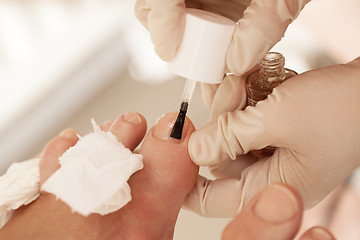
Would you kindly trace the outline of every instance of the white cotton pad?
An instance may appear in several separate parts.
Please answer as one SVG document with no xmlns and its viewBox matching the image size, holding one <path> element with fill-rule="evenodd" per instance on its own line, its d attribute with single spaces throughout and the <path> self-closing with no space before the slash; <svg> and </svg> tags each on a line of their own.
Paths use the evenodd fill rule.
<svg viewBox="0 0 360 240">
<path fill-rule="evenodd" d="M 38 168 L 39 161 L 38 157 L 27 161 L 12 164 L 4 175 L 0 177 L 0 228 L 8 221 L 12 214 L 12 210 L 18 209 L 20 206 L 28 204 L 37 198 L 40 194 L 39 189 L 39 166 Z"/>
<path fill-rule="evenodd" d="M 53 194 L 71 207 L 72 210 L 86 216 L 92 213 L 97 213 L 104 215 L 118 210 L 128 203 L 131 199 L 130 187 L 127 182 L 131 175 L 137 171 L 143 168 L 142 155 L 138 154 L 134 154 L 120 143 L 112 133 L 108 132 L 103 132 L 92 120 L 94 128 L 94 133 L 89 134 L 79 139 L 76 145 L 64 153 L 59 159 L 61 166 L 42 186 L 42 190 Z"/>
</svg>

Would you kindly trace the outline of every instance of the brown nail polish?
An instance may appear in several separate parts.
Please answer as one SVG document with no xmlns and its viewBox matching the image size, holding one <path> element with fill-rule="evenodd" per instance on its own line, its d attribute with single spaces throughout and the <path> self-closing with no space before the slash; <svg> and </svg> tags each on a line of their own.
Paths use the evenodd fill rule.
<svg viewBox="0 0 360 240">
<path fill-rule="evenodd" d="M 260 69 L 256 71 L 251 73 L 246 80 L 247 106 L 256 106 L 257 102 L 261 101 L 266 99 L 268 95 L 272 93 L 273 89 L 288 79 L 298 74 L 290 69 L 284 68 L 285 60 L 284 56 L 282 54 L 275 52 L 268 52 L 265 56 L 260 62 Z M 262 149 L 252 151 L 253 154 L 261 158 L 272 156 L 276 148 L 272 146 L 268 146 Z"/>
</svg>

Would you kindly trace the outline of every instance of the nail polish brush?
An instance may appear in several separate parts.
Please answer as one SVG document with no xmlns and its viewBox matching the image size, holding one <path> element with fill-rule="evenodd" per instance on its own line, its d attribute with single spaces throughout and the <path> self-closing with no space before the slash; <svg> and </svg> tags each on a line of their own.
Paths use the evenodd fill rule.
<svg viewBox="0 0 360 240">
<path fill-rule="evenodd" d="M 193 94 L 196 86 L 196 81 L 189 79 L 187 79 L 185 85 L 182 95 L 181 100 L 180 106 L 179 113 L 176 120 L 174 124 L 174 126 L 171 132 L 170 137 L 178 139 L 181 139 L 183 127 L 186 118 L 186 114 Z"/>
<path fill-rule="evenodd" d="M 224 75 L 226 51 L 231 41 L 236 24 L 235 22 L 227 18 L 217 14 L 202 10 L 188 8 L 186 11 L 185 29 L 182 41 L 177 51 L 177 55 L 168 65 L 169 69 L 177 75 L 181 76 L 187 79 L 185 85 L 181 98 L 179 113 L 172 130 L 170 136 L 177 139 L 181 139 L 183 127 L 192 96 L 197 82 L 215 84 L 219 84 L 222 80 Z"/>
</svg>

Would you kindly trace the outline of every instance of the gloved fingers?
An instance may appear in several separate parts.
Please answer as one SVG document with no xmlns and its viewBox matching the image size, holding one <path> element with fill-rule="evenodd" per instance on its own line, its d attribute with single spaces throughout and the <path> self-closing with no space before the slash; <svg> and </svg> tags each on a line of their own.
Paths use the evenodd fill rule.
<svg viewBox="0 0 360 240">
<path fill-rule="evenodd" d="M 261 149 L 267 146 L 286 147 L 301 152 L 309 150 L 309 147 L 303 148 L 301 143 L 309 142 L 308 136 L 319 130 L 318 120 L 313 118 L 309 118 L 309 114 L 319 114 L 324 112 L 324 103 L 332 101 L 333 96 L 328 94 L 327 90 L 329 83 L 311 80 L 319 76 L 314 72 L 309 72 L 297 76 L 275 88 L 266 100 L 258 102 L 256 107 L 246 107 L 245 110 L 238 110 L 231 112 L 221 113 L 217 120 L 209 123 L 192 134 L 189 144 L 189 152 L 192 159 L 196 164 L 203 166 L 207 166 L 219 163 L 228 159 L 234 159 L 239 155 L 245 154 L 252 150 L 256 150 Z M 314 141 L 324 141 L 324 132 L 318 139 L 311 139 Z M 315 95 L 318 101 L 310 101 Z M 224 90 L 222 94 L 218 91 L 219 95 L 226 95 Z M 324 84 L 327 88 L 321 87 Z"/>
<path fill-rule="evenodd" d="M 293 190 L 290 187 L 283 184 L 273 184 L 268 186 L 254 197 L 229 224 L 225 229 L 222 235 L 222 240 L 230 240 L 245 239 L 260 240 L 264 239 L 273 240 L 293 240 L 301 225 L 302 209 L 302 204 L 300 196 Z"/>
<path fill-rule="evenodd" d="M 248 154 L 237 156 L 238 157 L 234 160 L 229 159 L 220 163 L 212 165 L 208 167 L 210 172 L 216 179 L 227 178 L 239 178 L 244 170 L 251 165 L 258 161 L 258 157 L 257 157 L 251 153 L 248 153 Z"/>
<path fill-rule="evenodd" d="M 283 167 L 284 166 L 283 162 L 287 161 L 291 163 L 295 161 L 291 159 L 292 155 L 287 153 L 286 149 L 282 149 L 282 154 L 279 148 L 274 154 L 281 154 L 285 160 L 283 161 L 278 157 L 271 159 L 266 159 L 258 160 L 242 171 L 241 176 L 237 178 L 226 178 L 213 180 L 209 180 L 201 176 L 199 176 L 196 186 L 194 188 L 187 197 L 183 206 L 201 215 L 208 217 L 234 217 L 249 201 L 253 197 L 266 186 L 272 183 L 287 183 L 287 180 L 285 176 L 294 175 L 293 178 L 298 180 L 297 172 Z M 297 164 L 294 164 L 294 168 L 297 169 Z M 290 172 L 292 174 L 287 174 L 286 172 Z"/>
<path fill-rule="evenodd" d="M 253 107 L 247 107 L 244 111 L 240 110 L 221 114 L 217 120 L 209 123 L 192 134 L 189 144 L 189 152 L 192 159 L 198 166 L 208 166 L 220 163 L 229 159 L 229 158 L 233 160 L 240 155 L 245 154 L 251 150 L 260 149 L 270 144 L 272 139 L 270 134 L 267 133 L 267 129 L 265 127 L 264 114 Z"/>
<path fill-rule="evenodd" d="M 214 121 L 217 118 L 222 114 L 244 108 L 246 104 L 246 97 L 245 80 L 250 73 L 258 69 L 260 67 L 256 64 L 250 71 L 241 76 L 229 75 L 226 76 L 220 85 L 206 84 L 202 84 L 202 94 L 205 105 L 210 109 L 210 120 Z M 198 150 L 197 152 L 196 147 L 190 146 L 194 143 L 200 138 L 204 136 L 208 130 L 204 130 L 203 133 L 196 133 L 190 143 L 189 148 L 193 149 L 193 154 L 192 159 L 198 164 L 202 165 L 201 161 L 199 161 Z M 216 162 L 220 162 L 226 159 L 226 155 L 223 155 L 223 158 L 220 159 L 216 156 L 210 157 L 210 152 L 205 150 L 205 155 L 206 161 L 211 162 L 207 165 L 215 164 Z M 217 124 L 213 122 L 202 128 L 203 130 L 208 128 L 214 130 L 213 126 Z M 216 158 L 215 162 L 212 161 L 212 159 Z M 236 156 L 229 157 L 234 159 Z M 203 146 L 207 144 L 204 142 Z"/>
<path fill-rule="evenodd" d="M 199 175 L 195 186 L 192 190 L 187 196 L 183 204 L 183 208 L 187 209 L 196 213 L 202 216 L 209 217 L 234 217 L 238 211 L 242 207 L 240 206 L 242 199 L 242 187 L 240 183 L 239 179 L 233 178 L 210 180 Z"/>
<path fill-rule="evenodd" d="M 222 2 L 220 7 L 218 1 L 209 0 L 195 1 L 174 0 L 170 1 L 151 0 L 137 0 L 135 7 L 135 15 L 139 20 L 149 31 L 157 53 L 162 60 L 169 61 L 173 59 L 179 46 L 183 36 L 185 21 L 185 10 L 186 6 L 200 8 L 204 10 L 217 13 L 236 21 L 240 18 L 233 39 L 229 47 L 226 63 L 229 71 L 237 75 L 241 75 L 255 65 L 275 43 L 279 41 L 283 35 L 289 23 L 297 17 L 303 7 L 310 0 L 271 0 L 273 1 L 261 0 L 253 1 L 248 8 L 250 0 L 234 1 L 228 1 Z"/>
<path fill-rule="evenodd" d="M 227 75 L 224 79 L 218 88 L 212 102 L 210 113 L 210 120 L 215 120 L 222 113 L 227 112 L 231 112 L 237 109 L 242 108 L 246 105 L 246 103 L 245 78 L 233 75 Z"/>
<path fill-rule="evenodd" d="M 322 227 L 313 227 L 304 233 L 299 239 L 300 240 L 324 240 L 322 239 L 331 240 L 335 240 L 336 238 L 326 229 Z"/>
<path fill-rule="evenodd" d="M 342 167 L 342 171 L 340 175 L 337 161 L 328 161 L 334 157 L 329 154 L 327 149 L 323 142 L 336 140 L 335 136 L 328 139 L 328 124 L 322 123 L 322 129 L 319 129 L 319 125 L 309 118 L 308 124 L 296 125 L 297 120 L 304 121 L 302 114 L 306 111 L 296 105 L 290 104 L 293 108 L 279 111 L 275 106 L 278 104 L 268 104 L 264 102 L 258 107 L 249 107 L 242 111 L 237 111 L 220 115 L 218 120 L 193 133 L 190 139 L 189 148 L 189 153 L 193 161 L 200 166 L 219 166 L 226 165 L 229 159 L 235 160 L 239 156 L 247 153 L 251 150 L 261 149 L 269 145 L 279 147 L 270 158 L 256 161 L 242 172 L 240 183 L 250 185 L 247 195 L 251 191 L 255 191 L 259 185 L 263 187 L 270 182 L 284 182 L 294 187 L 303 198 L 305 209 L 314 206 L 342 181 L 357 166 L 350 162 Z M 279 113 L 284 112 L 288 114 L 285 118 L 278 114 L 272 115 L 268 112 Z M 329 133 L 339 135 L 344 134 L 334 129 Z M 238 190 L 230 189 L 228 191 L 233 193 Z M 308 138 L 316 133 L 316 138 Z M 242 194 L 241 188 L 236 194 Z M 337 159 L 341 159 L 341 152 Z M 247 196 L 242 201 L 246 202 Z M 241 186 L 239 182 L 236 186 Z M 298 114 L 291 113 L 298 112 Z"/>
<path fill-rule="evenodd" d="M 218 88 L 214 96 L 211 107 L 210 114 L 210 120 L 212 121 L 218 118 L 219 115 L 225 112 L 231 112 L 237 109 L 243 109 L 246 105 L 245 76 L 227 75 L 222 82 Z"/>
<path fill-rule="evenodd" d="M 149 0 L 137 0 L 134 7 L 134 12 L 136 17 L 141 24 L 147 29 L 148 29 L 148 15 L 151 9 L 149 2 Z"/>
<path fill-rule="evenodd" d="M 174 58 L 183 36 L 185 24 L 185 4 L 184 0 L 173 0 L 169 1 L 153 0 L 138 0 L 135 5 L 135 15 L 144 26 L 149 30 L 151 38 L 155 48 L 155 50 L 159 57 L 165 61 L 169 61 Z"/>
<path fill-rule="evenodd" d="M 296 76 L 285 82 L 273 90 L 266 100 L 258 102 L 255 108 L 249 106 L 245 109 L 221 114 L 217 120 L 206 125 L 192 134 L 189 144 L 189 152 L 192 159 L 197 165 L 207 166 L 219 163 L 229 158 L 234 159 L 239 155 L 244 154 L 252 150 L 262 149 L 267 146 L 284 147 L 299 153 L 312 153 L 307 154 L 309 158 L 328 159 L 333 158 L 327 146 L 335 146 L 343 151 L 336 151 L 337 154 L 354 151 L 349 149 L 351 145 L 348 141 L 338 142 L 337 137 L 341 136 L 348 140 L 348 136 L 357 136 L 358 131 L 343 131 L 342 126 L 353 126 L 358 118 L 359 109 L 354 104 L 358 99 L 359 83 L 351 80 L 360 72 L 356 64 L 334 66 L 307 72 Z M 319 160 L 311 164 L 320 162 Z"/>
<path fill-rule="evenodd" d="M 262 189 L 268 185 L 274 183 L 285 183 L 294 188 L 302 198 L 305 208 L 313 206 L 329 193 L 337 184 L 329 180 L 320 182 L 318 181 L 328 178 L 326 169 L 322 172 L 316 169 L 314 173 L 310 167 L 305 164 L 301 155 L 286 148 L 278 148 L 271 157 L 255 161 L 249 166 L 241 172 L 241 176 L 236 178 L 225 178 L 213 180 L 209 180 L 203 177 L 199 176 L 196 186 L 187 197 L 184 206 L 189 209 L 201 215 L 209 217 L 233 217 L 238 212 Z"/>
<path fill-rule="evenodd" d="M 244 202 L 258 190 L 258 186 L 263 187 L 272 182 L 284 182 L 295 188 L 303 198 L 305 209 L 314 206 L 347 177 L 359 164 L 359 141 L 360 131 L 357 127 L 360 117 L 360 112 L 357 103 L 359 99 L 360 82 L 356 81 L 360 71 L 357 65 L 348 64 L 329 67 L 307 72 L 294 77 L 275 88 L 272 94 L 268 96 L 267 100 L 257 103 L 256 107 L 248 107 L 244 110 L 221 114 L 216 122 L 211 123 L 192 134 L 189 144 L 189 152 L 192 159 L 196 164 L 203 166 L 218 164 L 229 159 L 233 159 L 252 150 L 261 149 L 269 145 L 278 148 L 270 159 L 257 161 L 242 172 L 241 179 L 229 186 L 227 190 L 217 190 L 214 183 L 203 181 L 207 189 L 199 187 L 199 195 L 203 208 L 210 209 L 221 205 L 221 201 L 216 200 L 222 196 L 228 196 L 232 194 L 241 195 Z M 210 201 L 212 195 L 219 197 Z M 232 211 L 242 204 L 236 204 Z M 211 202 L 218 203 L 211 207 Z"/>
<path fill-rule="evenodd" d="M 247 76 L 254 71 L 259 69 L 258 63 L 248 72 L 241 76 L 236 76 L 232 74 L 225 75 L 225 76 L 221 84 L 210 84 L 202 83 L 201 86 L 203 102 L 210 112 L 210 120 L 215 120 L 221 113 L 233 111 L 237 109 L 241 109 L 245 107 L 246 103 L 246 95 L 245 84 Z"/>
<path fill-rule="evenodd" d="M 201 89 L 202 99 L 204 104 L 209 111 L 211 110 L 212 102 L 213 104 L 214 97 L 216 93 L 218 88 L 219 88 L 220 84 L 215 84 L 201 83 Z"/>
<path fill-rule="evenodd" d="M 231 42 L 228 49 L 226 59 L 226 64 L 228 71 L 236 75 L 240 75 L 247 71 L 252 67 L 268 52 L 270 48 L 282 38 L 288 26 L 299 14 L 305 5 L 310 0 L 254 0 L 246 10 L 242 19 L 239 20 Z"/>
<path fill-rule="evenodd" d="M 181 42 L 184 31 L 185 23 L 185 8 L 197 8 L 216 13 L 224 16 L 236 21 L 242 17 L 244 11 L 250 3 L 250 0 L 223 1 L 219 6 L 219 1 L 209 0 L 173 0 L 169 1 L 165 0 L 137 0 L 135 6 L 135 14 L 137 18 L 142 24 L 146 28 L 150 31 L 150 35 L 156 51 L 160 58 L 166 61 L 172 60 L 175 56 L 178 48 Z"/>
</svg>

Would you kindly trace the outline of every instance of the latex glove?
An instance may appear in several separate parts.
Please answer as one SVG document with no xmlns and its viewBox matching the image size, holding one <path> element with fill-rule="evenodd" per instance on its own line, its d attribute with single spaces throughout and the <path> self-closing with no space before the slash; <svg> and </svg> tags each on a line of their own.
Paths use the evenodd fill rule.
<svg viewBox="0 0 360 240">
<path fill-rule="evenodd" d="M 321 227 L 313 227 L 314 225 L 303 234 L 298 234 L 299 237 L 295 238 L 301 225 L 301 220 L 303 213 L 303 211 L 301 199 L 296 192 L 288 186 L 281 184 L 273 184 L 268 186 L 254 197 L 249 203 L 226 227 L 222 235 L 222 240 L 238 240 L 242 239 L 261 240 L 265 239 L 270 240 L 291 240 L 295 239 L 304 240 L 318 240 L 320 239 L 335 240 L 335 237 L 330 233 L 328 229 Z"/>
<path fill-rule="evenodd" d="M 244 110 L 238 110 L 221 114 L 216 122 L 212 122 L 193 134 L 189 143 L 189 153 L 195 163 L 201 166 L 210 166 L 215 176 L 222 179 L 210 181 L 200 177 L 197 186 L 188 197 L 186 206 L 202 215 L 219 217 L 232 216 L 241 209 L 243 205 L 261 189 L 272 182 L 282 182 L 288 184 L 300 193 L 306 208 L 314 206 L 347 177 L 360 163 L 360 58 L 350 64 L 333 66 L 308 72 L 295 76 L 274 89 L 273 93 L 264 101 L 257 103 L 256 107 L 248 107 Z M 278 147 L 273 156 L 262 160 L 257 160 L 248 153 L 250 150 L 261 149 L 269 145 Z M 223 89 L 223 96 L 229 93 L 228 89 Z M 229 81 L 230 82 L 240 82 L 245 80 Z M 233 94 L 238 95 L 235 88 Z"/>
<path fill-rule="evenodd" d="M 197 8 L 212 12 L 217 13 L 238 22 L 234 35 L 227 52 L 226 63 L 227 71 L 239 75 L 250 69 L 267 53 L 269 49 L 283 37 L 284 33 L 288 26 L 299 14 L 302 9 L 310 0 L 231 0 L 224 1 L 220 0 L 137 0 L 135 7 L 135 13 L 140 22 L 150 31 L 151 38 L 155 46 L 155 50 L 160 57 L 166 61 L 173 59 L 181 42 L 184 30 L 185 22 L 185 7 Z"/>
</svg>

